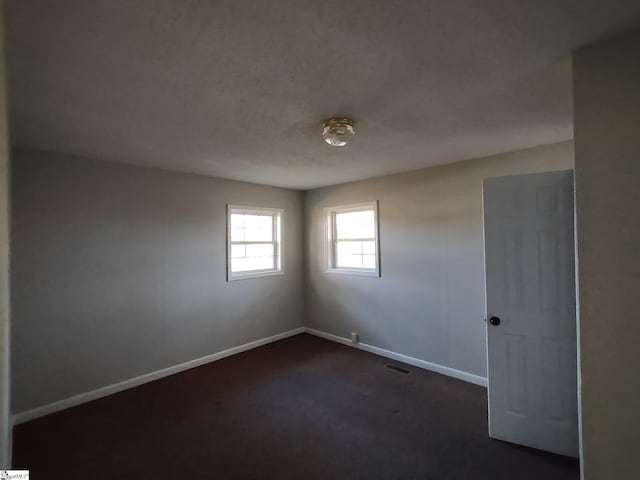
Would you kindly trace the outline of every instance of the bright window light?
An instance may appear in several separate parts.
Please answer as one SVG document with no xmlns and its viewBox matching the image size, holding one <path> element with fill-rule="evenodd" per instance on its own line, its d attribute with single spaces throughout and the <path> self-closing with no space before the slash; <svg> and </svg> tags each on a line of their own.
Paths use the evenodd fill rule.
<svg viewBox="0 0 640 480">
<path fill-rule="evenodd" d="M 279 209 L 274 209 L 258 207 L 244 207 L 228 205 L 228 280 L 257 277 L 282 273 L 282 262 L 281 227 L 283 211 Z"/>
<path fill-rule="evenodd" d="M 330 208 L 326 209 L 328 248 L 328 271 L 333 273 L 346 273 L 370 276 L 379 276 L 377 225 L 377 202 L 368 202 L 361 204 Z"/>
</svg>

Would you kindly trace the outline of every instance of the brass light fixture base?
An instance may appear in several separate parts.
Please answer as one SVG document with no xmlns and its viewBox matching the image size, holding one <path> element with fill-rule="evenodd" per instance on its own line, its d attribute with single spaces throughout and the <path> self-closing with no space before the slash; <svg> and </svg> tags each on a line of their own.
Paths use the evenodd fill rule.
<svg viewBox="0 0 640 480">
<path fill-rule="evenodd" d="M 355 135 L 354 124 L 354 120 L 344 117 L 337 117 L 326 120 L 323 124 L 323 137 L 328 144 L 334 146 L 339 147 L 347 145 L 353 136 Z"/>
</svg>

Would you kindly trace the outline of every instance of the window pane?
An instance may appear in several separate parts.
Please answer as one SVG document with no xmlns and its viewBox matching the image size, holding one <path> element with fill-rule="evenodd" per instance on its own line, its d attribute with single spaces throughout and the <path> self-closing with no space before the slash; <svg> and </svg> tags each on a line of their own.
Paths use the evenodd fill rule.
<svg viewBox="0 0 640 480">
<path fill-rule="evenodd" d="M 270 270 L 275 269 L 274 243 L 263 243 L 260 244 L 232 245 L 232 261 L 231 268 L 232 272 L 238 272 L 260 270 Z"/>
<path fill-rule="evenodd" d="M 230 275 L 228 281 L 237 278 L 250 278 L 261 274 L 281 271 L 282 257 L 280 238 L 281 220 L 282 215 L 281 210 L 256 207 L 235 207 L 229 206 L 228 242 L 227 246 L 229 250 L 228 267 Z"/>
<path fill-rule="evenodd" d="M 250 244 L 246 246 L 246 257 L 258 257 L 273 256 L 274 252 L 274 248 L 273 244 L 270 243 L 266 244 Z"/>
<path fill-rule="evenodd" d="M 378 249 L 376 225 L 376 202 L 368 202 L 360 205 L 355 205 L 325 209 L 327 221 L 327 236 L 330 242 L 328 261 L 329 271 L 336 270 L 342 270 L 347 273 L 378 276 Z"/>
<path fill-rule="evenodd" d="M 237 258 L 246 257 L 246 246 L 244 245 L 232 245 L 231 250 L 231 254 L 232 258 Z"/>
<path fill-rule="evenodd" d="M 362 243 L 362 253 L 365 254 L 370 255 L 374 255 L 375 257 L 375 241 L 365 241 L 360 243 Z"/>
<path fill-rule="evenodd" d="M 273 241 L 273 215 L 257 215 L 231 214 L 231 241 L 262 241 L 269 242 Z"/>
<path fill-rule="evenodd" d="M 263 270 L 272 270 L 275 268 L 274 257 L 270 256 L 271 257 L 256 257 L 234 258 L 232 262 L 232 272 L 239 272 Z"/>
<path fill-rule="evenodd" d="M 349 241 L 338 241 L 336 244 L 336 267 L 343 268 L 363 268 L 363 257 L 362 253 L 363 243 L 367 243 L 369 242 Z"/>
<path fill-rule="evenodd" d="M 376 268 L 375 255 L 363 255 L 363 268 L 367 268 L 374 269 Z"/>
<path fill-rule="evenodd" d="M 376 269 L 375 241 L 336 241 L 336 266 L 339 267 Z"/>
<path fill-rule="evenodd" d="M 375 233 L 374 210 L 365 210 L 363 211 L 340 213 L 336 213 L 336 233 L 337 239 L 375 238 Z"/>
<path fill-rule="evenodd" d="M 275 269 L 274 256 L 266 256 L 264 257 L 254 257 L 234 258 L 232 262 L 232 272 L 254 271 L 263 270 L 271 270 Z"/>
<path fill-rule="evenodd" d="M 239 228 L 233 227 L 231 230 L 231 240 L 235 242 L 236 241 L 245 241 L 245 229 L 243 228 Z"/>
<path fill-rule="evenodd" d="M 245 215 L 232 213 L 234 214 L 231 214 L 231 220 L 232 228 L 244 228 L 245 224 L 244 219 Z"/>
<path fill-rule="evenodd" d="M 346 241 L 338 241 L 336 246 L 338 255 L 358 255 L 362 254 L 362 242 Z"/>
<path fill-rule="evenodd" d="M 273 216 L 269 215 L 245 215 L 245 241 L 273 241 Z"/>
<path fill-rule="evenodd" d="M 343 268 L 363 268 L 362 259 L 362 255 L 342 255 L 338 254 L 336 259 L 337 263 L 336 267 Z"/>
</svg>

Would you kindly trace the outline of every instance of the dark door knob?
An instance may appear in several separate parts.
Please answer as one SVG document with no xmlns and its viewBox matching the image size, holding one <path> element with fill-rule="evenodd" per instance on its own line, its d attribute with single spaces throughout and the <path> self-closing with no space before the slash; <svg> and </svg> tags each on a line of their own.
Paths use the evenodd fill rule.
<svg viewBox="0 0 640 480">
<path fill-rule="evenodd" d="M 494 326 L 496 326 L 500 325 L 501 321 L 500 318 L 494 316 L 490 318 L 489 322 Z"/>
</svg>

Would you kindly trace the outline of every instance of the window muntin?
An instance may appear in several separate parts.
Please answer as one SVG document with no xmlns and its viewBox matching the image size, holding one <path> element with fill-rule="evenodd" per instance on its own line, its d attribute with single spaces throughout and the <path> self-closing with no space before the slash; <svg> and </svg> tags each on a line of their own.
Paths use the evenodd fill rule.
<svg viewBox="0 0 640 480">
<path fill-rule="evenodd" d="M 326 209 L 328 245 L 328 272 L 347 273 L 379 277 L 377 211 L 377 202 L 368 202 L 361 204 L 338 207 Z"/>
<path fill-rule="evenodd" d="M 282 257 L 281 227 L 283 210 L 258 207 L 245 207 L 228 205 L 228 280 L 257 277 L 282 273 Z"/>
</svg>

